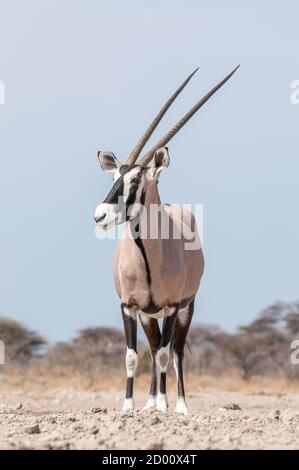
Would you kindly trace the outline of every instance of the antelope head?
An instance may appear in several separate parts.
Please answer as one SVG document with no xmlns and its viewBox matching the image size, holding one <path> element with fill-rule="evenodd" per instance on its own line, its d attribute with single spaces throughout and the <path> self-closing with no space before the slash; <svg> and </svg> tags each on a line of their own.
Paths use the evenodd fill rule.
<svg viewBox="0 0 299 470">
<path fill-rule="evenodd" d="M 169 165 L 169 159 L 168 150 L 165 146 L 179 131 L 210 97 L 232 76 L 239 67 L 238 66 L 192 107 L 190 111 L 182 117 L 172 129 L 166 134 L 143 156 L 138 160 L 139 155 L 159 123 L 170 106 L 198 69 L 191 74 L 187 78 L 166 103 L 149 126 L 123 165 L 112 152 L 106 151 L 97 152 L 100 164 L 103 170 L 114 174 L 114 182 L 112 188 L 103 202 L 97 206 L 94 219 L 97 225 L 103 229 L 106 230 L 114 226 L 133 219 L 137 217 L 142 207 L 145 182 L 151 180 L 158 180 L 161 171 Z M 151 161 L 153 161 L 152 166 L 148 166 Z"/>
</svg>

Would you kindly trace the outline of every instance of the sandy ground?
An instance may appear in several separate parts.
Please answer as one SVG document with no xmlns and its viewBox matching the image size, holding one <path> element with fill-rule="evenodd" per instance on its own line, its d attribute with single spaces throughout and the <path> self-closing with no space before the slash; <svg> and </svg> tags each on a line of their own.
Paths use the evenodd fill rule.
<svg viewBox="0 0 299 470">
<path fill-rule="evenodd" d="M 31 391 L 17 390 L 0 392 L 0 449 L 200 449 L 292 449 L 299 448 L 299 393 L 272 394 L 245 392 L 206 390 L 188 395 L 189 417 L 175 415 L 173 411 L 175 396 L 173 391 L 170 395 L 170 410 L 167 414 L 140 411 L 146 400 L 146 393 L 139 391 L 136 396 L 137 409 L 133 412 L 125 413 L 121 412 L 122 394 L 116 390 L 107 390 L 98 392 L 73 390 L 65 388 Z"/>
</svg>

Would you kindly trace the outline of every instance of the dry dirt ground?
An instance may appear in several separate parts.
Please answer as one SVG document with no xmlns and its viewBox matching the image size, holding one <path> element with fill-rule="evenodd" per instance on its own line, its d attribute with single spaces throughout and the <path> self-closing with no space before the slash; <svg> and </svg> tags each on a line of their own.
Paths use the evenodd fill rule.
<svg viewBox="0 0 299 470">
<path fill-rule="evenodd" d="M 189 417 L 173 414 L 175 398 L 174 392 L 170 393 L 170 411 L 166 414 L 140 410 L 146 401 L 146 392 L 137 389 L 136 400 L 137 409 L 133 412 L 123 413 L 121 409 L 122 393 L 115 389 L 99 391 L 81 390 L 68 388 L 34 389 L 22 389 L 18 387 L 7 391 L 1 387 L 0 392 L 0 449 L 199 449 L 299 449 L 299 393 L 287 390 L 282 393 L 271 393 L 248 391 L 235 391 L 203 390 L 188 394 Z"/>
</svg>

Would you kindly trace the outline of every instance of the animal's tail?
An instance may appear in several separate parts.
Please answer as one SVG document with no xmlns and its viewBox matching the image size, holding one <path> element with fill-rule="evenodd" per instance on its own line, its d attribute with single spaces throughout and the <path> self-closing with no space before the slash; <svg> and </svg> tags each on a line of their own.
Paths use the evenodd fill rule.
<svg viewBox="0 0 299 470">
<path fill-rule="evenodd" d="M 175 346 L 175 327 L 171 338 L 170 345 L 170 354 L 173 355 L 173 353 Z M 185 346 L 186 347 L 187 347 L 190 354 L 192 355 L 192 350 L 189 342 L 186 339 Z"/>
<path fill-rule="evenodd" d="M 189 352 L 192 356 L 192 350 L 189 342 L 186 340 L 185 346 L 187 346 Z"/>
</svg>

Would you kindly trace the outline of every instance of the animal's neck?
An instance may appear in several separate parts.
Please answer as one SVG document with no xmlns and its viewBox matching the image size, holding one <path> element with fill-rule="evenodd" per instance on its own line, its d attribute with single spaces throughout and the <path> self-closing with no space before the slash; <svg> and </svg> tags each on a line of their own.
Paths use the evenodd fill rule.
<svg viewBox="0 0 299 470">
<path fill-rule="evenodd" d="M 157 217 L 158 212 L 161 212 L 163 209 L 161 205 L 161 201 L 156 182 L 151 181 L 147 182 L 143 190 L 143 194 L 141 198 L 141 204 L 143 205 L 143 209 L 139 218 L 138 221 L 136 233 L 138 233 L 139 238 L 141 238 L 146 245 L 151 241 L 159 241 L 156 237 L 152 237 L 152 235 L 156 229 L 156 231 L 160 229 L 159 224 L 159 217 Z M 134 223 L 136 226 L 136 220 Z"/>
<path fill-rule="evenodd" d="M 136 228 L 136 220 L 131 223 L 132 232 L 135 232 L 134 240 L 141 252 L 145 261 L 149 283 L 150 283 L 153 264 L 158 265 L 162 263 L 162 243 L 160 235 L 161 225 L 161 217 L 163 217 L 164 210 L 162 205 L 157 186 L 157 183 L 152 181 L 147 183 L 144 189 L 144 196 L 142 201 L 145 211 L 139 219 Z"/>
<path fill-rule="evenodd" d="M 161 201 L 160 196 L 158 190 L 158 186 L 156 182 L 150 181 L 151 182 L 147 182 L 144 188 L 145 197 L 144 200 L 144 205 L 148 211 L 150 207 L 153 203 L 159 206 L 161 205 Z"/>
</svg>

